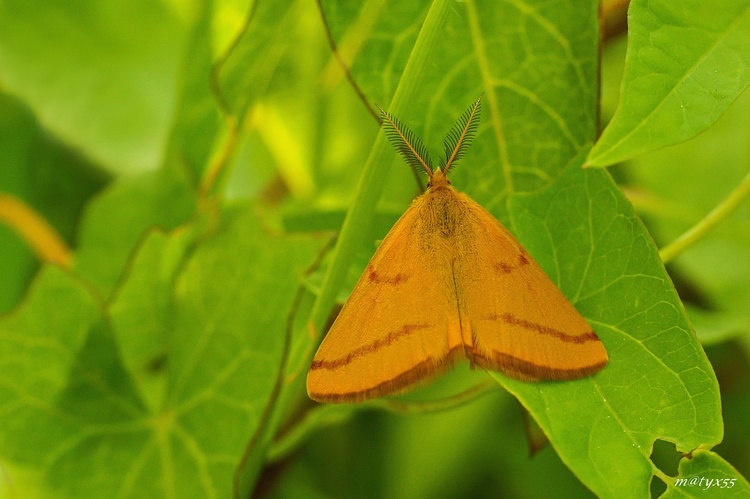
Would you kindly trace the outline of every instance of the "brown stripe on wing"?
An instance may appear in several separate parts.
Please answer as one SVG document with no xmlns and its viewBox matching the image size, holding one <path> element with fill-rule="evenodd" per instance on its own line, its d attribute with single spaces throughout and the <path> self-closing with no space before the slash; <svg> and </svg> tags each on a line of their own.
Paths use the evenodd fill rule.
<svg viewBox="0 0 750 499">
<path fill-rule="evenodd" d="M 417 324 L 406 324 L 399 330 L 388 333 L 385 337 L 380 338 L 354 350 L 345 356 L 332 360 L 326 360 L 322 359 L 313 361 L 310 370 L 325 369 L 332 370 L 351 363 L 356 358 L 376 352 L 380 349 L 398 340 L 411 334 L 415 331 L 432 327 L 432 324 L 422 323 Z"/>
<path fill-rule="evenodd" d="M 508 312 L 503 314 L 491 314 L 485 317 L 484 320 L 501 321 L 507 324 L 518 326 L 531 331 L 554 337 L 562 341 L 572 343 L 584 343 L 592 341 L 600 341 L 595 332 L 590 331 L 580 334 L 572 334 L 547 326 L 534 322 L 518 318 Z"/>
<path fill-rule="evenodd" d="M 560 380 L 570 380 L 582 378 L 598 372 L 607 365 L 608 360 L 580 368 L 568 369 L 556 368 L 533 363 L 514 356 L 490 350 L 491 357 L 477 352 L 473 353 L 473 363 L 487 369 L 501 372 L 509 377 L 523 381 Z"/>
<path fill-rule="evenodd" d="M 419 384 L 426 383 L 438 375 L 450 369 L 458 358 L 465 357 L 465 350 L 462 344 L 451 349 L 445 357 L 441 358 L 430 357 L 395 377 L 363 390 L 357 391 L 337 393 L 321 393 L 309 392 L 309 396 L 314 400 L 321 402 L 334 403 L 354 403 L 378 397 L 385 394 L 390 395 L 401 393 L 411 387 Z"/>
</svg>

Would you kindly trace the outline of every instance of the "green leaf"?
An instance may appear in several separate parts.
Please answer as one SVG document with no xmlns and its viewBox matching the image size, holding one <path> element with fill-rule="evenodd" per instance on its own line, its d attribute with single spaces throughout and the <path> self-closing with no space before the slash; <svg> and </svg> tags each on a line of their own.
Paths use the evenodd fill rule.
<svg viewBox="0 0 750 499">
<path fill-rule="evenodd" d="M 620 101 L 615 115 L 590 153 L 587 163 L 596 166 L 607 166 L 659 148 L 689 139 L 709 127 L 750 84 L 750 5 L 744 0 L 728 0 L 715 5 L 700 0 L 670 1 L 634 0 L 630 6 L 628 20 L 628 49 Z"/>
<path fill-rule="evenodd" d="M 9 0 L 0 4 L 0 84 L 22 98 L 34 111 L 44 125 L 67 142 L 99 161 L 110 171 L 121 171 L 153 169 L 160 163 L 171 121 L 176 96 L 175 83 L 185 41 L 185 31 L 176 15 L 165 3 L 147 0 L 136 0 L 123 3 L 81 0 L 47 2 L 43 3 Z"/>
<path fill-rule="evenodd" d="M 139 176 L 120 180 L 98 195 L 88 206 L 80 229 L 79 246 L 75 261 L 75 270 L 92 283 L 104 297 L 109 295 L 120 277 L 129 256 L 146 231 L 152 228 L 172 229 L 187 221 L 195 209 L 195 193 L 180 169 L 167 168 Z"/>
<path fill-rule="evenodd" d="M 631 183 L 638 186 L 639 192 L 633 199 L 639 211 L 649 223 L 649 229 L 658 243 L 663 246 L 674 240 L 702 219 L 735 188 L 747 174 L 750 163 L 750 151 L 745 147 L 750 128 L 747 117 L 750 112 L 750 93 L 745 93 L 713 127 L 691 141 L 648 154 L 629 162 L 626 171 Z M 735 212 L 726 218 L 715 228 L 671 261 L 671 271 L 675 280 L 696 291 L 692 294 L 686 289 L 686 298 L 692 302 L 689 311 L 700 340 L 705 342 L 711 335 L 715 341 L 745 335 L 750 331 L 750 285 L 750 228 L 747 222 L 750 216 L 750 204 L 746 198 Z"/>
<path fill-rule="evenodd" d="M 33 116 L 19 101 L 5 94 L 0 93 L 0 183 L 0 194 L 9 194 L 21 200 L 47 220 L 69 245 L 75 240 L 76 227 L 84 206 L 90 197 L 105 184 L 108 178 L 96 169 L 77 153 L 60 144 L 46 131 L 42 129 Z M 0 246 L 2 253 L 0 260 L 0 273 L 4 286 L 0 286 L 0 313 L 8 311 L 21 299 L 39 267 L 38 260 L 26 243 L 0 223 Z"/>
<path fill-rule="evenodd" d="M 212 0 L 196 0 L 196 11 L 194 15 L 196 19 L 189 34 L 185 51 L 188 56 L 182 59 L 178 81 L 178 99 L 175 106 L 174 119 L 167 147 L 167 162 L 185 166 L 195 178 L 200 178 L 208 163 L 209 158 L 219 127 L 218 105 L 212 91 L 210 78 L 213 62 L 212 46 L 208 42 L 211 38 Z"/>
<path fill-rule="evenodd" d="M 655 246 L 627 201 L 606 172 L 580 169 L 581 157 L 551 187 L 540 193 L 511 198 L 510 208 L 515 234 L 591 325 L 603 341 L 611 358 L 608 366 L 595 376 L 572 382 L 533 384 L 517 382 L 495 374 L 498 381 L 516 396 L 533 415 L 564 462 L 599 496 L 648 496 L 648 484 L 656 468 L 649 458 L 656 438 L 674 442 L 681 453 L 701 446 L 709 447 L 722 441 L 722 426 L 719 390 L 713 370 L 690 326 L 684 310 L 661 263 Z M 616 474 L 603 471 L 617 469 Z"/>
<path fill-rule="evenodd" d="M 245 156 L 237 158 L 233 180 L 242 180 L 232 185 L 247 193 L 247 178 L 256 183 L 266 181 L 261 177 L 278 175 L 294 198 L 306 200 L 317 194 L 317 182 L 326 179 L 322 172 L 338 161 L 340 168 L 351 169 L 346 145 L 342 150 L 344 156 L 332 161 L 323 154 L 348 142 L 345 138 L 331 133 L 329 128 L 336 126 L 355 143 L 360 139 L 344 118 L 339 99 L 320 91 L 320 79 L 329 55 L 315 3 L 301 0 L 260 0 L 251 4 L 241 31 L 233 41 L 228 51 L 220 55 L 213 72 L 216 98 L 225 114 L 245 127 L 237 148 Z M 340 178 L 327 178 L 337 188 L 341 188 Z M 227 194 L 234 195 L 236 190 L 231 188 Z M 346 94 L 343 88 L 336 95 Z M 357 122 L 355 128 L 361 128 L 361 123 Z"/>
<path fill-rule="evenodd" d="M 319 237 L 282 237 L 265 233 L 252 209 L 228 209 L 215 233 L 203 239 L 187 261 L 182 257 L 186 245 L 181 233 L 168 237 L 155 232 L 143 243 L 110 310 L 105 311 L 88 290 L 54 267 L 43 272 L 25 306 L 0 323 L 0 407 L 0 453 L 13 464 L 10 469 L 35 470 L 43 479 L 47 494 L 61 497 L 92 496 L 154 497 L 231 496 L 234 473 L 243 455 L 262 465 L 267 439 L 257 439 L 270 419 L 287 341 L 287 323 L 301 274 L 320 249 Z M 139 393 L 149 393 L 142 377 L 128 374 L 143 366 L 138 361 L 162 347 L 166 345 L 166 394 L 158 403 L 144 404 Z M 155 296 L 147 294 L 148 286 L 156 286 Z M 174 320 L 164 319 L 168 307 Z M 176 285 L 171 279 L 180 270 Z"/>
<path fill-rule="evenodd" d="M 704 450 L 695 450 L 691 456 L 682 458 L 679 467 L 679 474 L 673 483 L 668 484 L 668 489 L 662 497 L 666 499 L 686 497 L 703 498 L 709 493 L 712 497 L 740 498 L 750 495 L 750 483 L 734 468 L 717 454 L 713 452 Z"/>
<path fill-rule="evenodd" d="M 386 0 L 363 2 L 347 2 L 331 0 L 322 0 L 320 4 L 326 27 L 335 43 L 344 63 L 349 70 L 355 81 L 369 100 L 385 108 L 395 93 L 405 67 L 429 10 L 434 2 L 422 1 L 399 2 Z M 390 61 L 386 66 L 381 61 Z"/>
<path fill-rule="evenodd" d="M 251 435 L 255 444 L 243 458 L 255 465 L 255 469 L 243 469 L 243 479 L 252 482 L 262 466 L 266 441 L 259 436 L 270 417 L 286 347 L 288 322 L 295 294 L 301 284 L 299 277 L 314 259 L 324 241 L 312 236 L 282 237 L 266 234 L 252 210 L 229 210 L 221 232 L 201 245 L 185 268 L 178 282 L 175 308 L 176 316 L 169 352 L 170 379 L 166 407 L 177 416 L 179 426 L 194 433 L 195 442 L 207 455 L 206 472 L 217 473 L 211 481 L 221 490 L 231 485 L 229 479 Z M 219 433 L 211 421 L 225 421 Z M 234 460 L 221 456 L 234 456 Z"/>
<path fill-rule="evenodd" d="M 297 31 L 300 11 L 298 3 L 293 0 L 270 1 L 260 0 L 253 4 L 247 17 L 245 25 L 230 49 L 217 63 L 217 75 L 220 92 L 220 98 L 226 106 L 228 111 L 236 115 L 240 121 L 250 105 L 261 96 L 267 96 L 272 90 L 270 83 L 283 60 L 282 56 L 293 47 L 294 35 Z"/>
<path fill-rule="evenodd" d="M 121 350 L 125 367 L 137 385 L 144 399 L 154 411 L 161 409 L 166 391 L 166 380 L 165 371 L 167 360 L 170 332 L 173 326 L 173 291 L 177 274 L 183 264 L 195 235 L 186 229 L 169 234 L 155 229 L 144 238 L 128 265 L 123 282 L 118 287 L 109 309 L 113 330 Z"/>
<path fill-rule="evenodd" d="M 138 454 L 132 450 L 146 435 L 146 420 L 136 424 L 131 419 L 142 413 L 142 408 L 119 364 L 110 332 L 103 319 L 101 305 L 92 299 L 87 289 L 63 272 L 53 267 L 47 267 L 39 275 L 22 307 L 0 322 L 0 406 L 0 443 L 2 455 L 22 467 L 35 469 L 45 477 L 46 497 L 69 494 L 98 495 L 109 480 L 122 480 L 124 459 Z M 117 435 L 116 445 L 103 445 L 107 439 Z"/>
</svg>

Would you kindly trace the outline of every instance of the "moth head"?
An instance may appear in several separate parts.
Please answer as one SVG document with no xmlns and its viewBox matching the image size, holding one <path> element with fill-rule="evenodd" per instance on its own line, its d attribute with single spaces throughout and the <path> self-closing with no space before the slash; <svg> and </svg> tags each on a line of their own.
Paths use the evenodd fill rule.
<svg viewBox="0 0 750 499">
<path fill-rule="evenodd" d="M 427 188 L 431 190 L 435 190 L 449 186 L 451 183 L 446 174 L 440 167 L 437 167 L 429 177 Z"/>
</svg>

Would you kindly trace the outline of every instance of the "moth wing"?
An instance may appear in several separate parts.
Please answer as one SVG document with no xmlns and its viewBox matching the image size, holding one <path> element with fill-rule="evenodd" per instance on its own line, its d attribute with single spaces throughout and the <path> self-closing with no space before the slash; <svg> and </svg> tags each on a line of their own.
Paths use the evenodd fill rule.
<svg viewBox="0 0 750 499">
<path fill-rule="evenodd" d="M 464 354 L 458 317 L 458 309 L 449 261 L 438 254 L 422 224 L 424 198 L 418 198 L 397 222 L 380 245 L 317 351 L 307 376 L 307 390 L 310 398 L 323 402 L 354 402 L 400 392 L 421 381 L 430 379 L 451 366 L 454 357 Z"/>
<path fill-rule="evenodd" d="M 591 327 L 541 268 L 511 234 L 490 214 L 466 195 L 459 193 L 465 204 L 465 215 L 471 235 L 463 245 L 459 245 L 456 273 L 460 278 L 458 295 L 462 297 L 462 306 L 470 320 L 472 362 L 485 368 L 501 372 L 513 378 L 524 380 L 561 380 L 581 378 L 597 372 L 607 364 L 608 357 L 603 344 Z"/>
</svg>

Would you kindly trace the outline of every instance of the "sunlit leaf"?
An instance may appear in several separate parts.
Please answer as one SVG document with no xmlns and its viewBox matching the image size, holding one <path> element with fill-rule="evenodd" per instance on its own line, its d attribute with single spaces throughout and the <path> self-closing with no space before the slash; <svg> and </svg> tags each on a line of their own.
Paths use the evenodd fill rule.
<svg viewBox="0 0 750 499">
<path fill-rule="evenodd" d="M 646 152 L 683 141 L 700 133 L 716 120 L 750 83 L 750 6 L 745 0 L 730 0 L 723 2 L 719 8 L 700 0 L 673 2 L 669 0 L 634 0 L 630 6 L 628 20 L 628 51 L 619 105 L 616 113 L 590 154 L 588 164 L 606 166 L 629 159 Z"/>
</svg>

